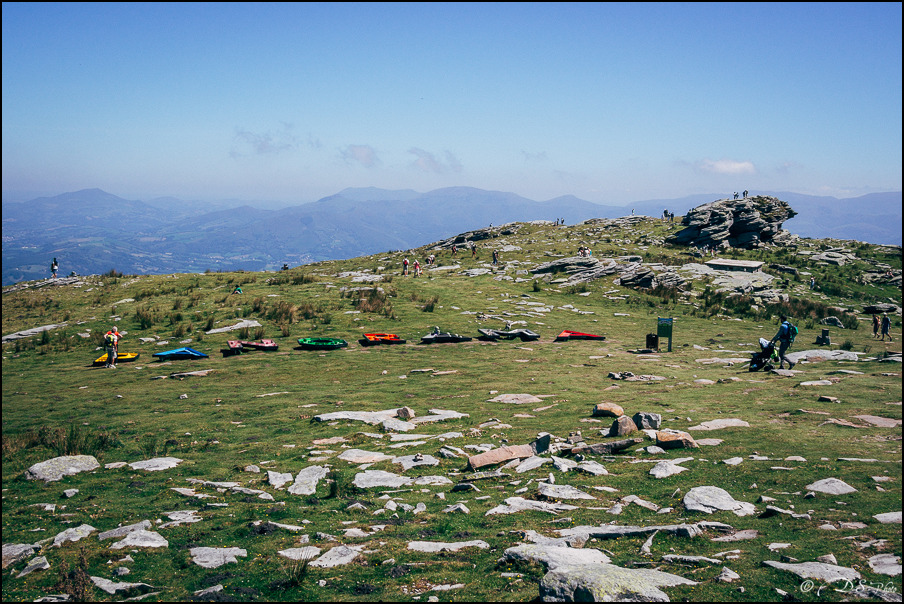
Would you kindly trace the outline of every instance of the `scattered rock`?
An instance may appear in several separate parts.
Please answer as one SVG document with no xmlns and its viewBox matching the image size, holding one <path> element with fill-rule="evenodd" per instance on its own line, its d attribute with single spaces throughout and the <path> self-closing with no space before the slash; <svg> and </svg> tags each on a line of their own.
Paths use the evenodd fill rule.
<svg viewBox="0 0 904 604">
<path fill-rule="evenodd" d="M 110 546 L 111 549 L 122 549 L 128 547 L 135 547 L 156 548 L 160 547 L 167 548 L 169 545 L 168 541 L 158 533 L 149 531 L 143 529 L 139 529 L 128 533 L 123 540 Z"/>
<path fill-rule="evenodd" d="M 827 582 L 844 581 L 849 581 L 853 582 L 858 580 L 862 577 L 856 570 L 839 566 L 817 562 L 791 563 L 785 563 L 767 560 L 762 562 L 762 565 L 786 571 L 805 579 L 815 579 Z"/>
<path fill-rule="evenodd" d="M 617 418 L 624 415 L 624 411 L 622 407 L 613 403 L 600 403 L 594 406 L 592 413 L 593 417 L 610 417 Z"/>
<path fill-rule="evenodd" d="M 723 510 L 732 512 L 739 516 L 751 515 L 756 511 L 753 504 L 737 501 L 726 491 L 718 487 L 710 486 L 693 487 L 685 496 L 683 501 L 685 506 L 688 510 L 710 513 Z"/>
<path fill-rule="evenodd" d="M 173 468 L 184 460 L 172 457 L 163 457 L 161 458 L 155 458 L 128 464 L 132 469 L 150 471 L 160 471 Z"/>
<path fill-rule="evenodd" d="M 462 549 L 473 547 L 481 549 L 487 549 L 490 547 L 488 543 L 482 540 L 467 541 L 452 543 L 437 542 L 417 541 L 409 542 L 407 548 L 410 550 L 431 553 L 436 553 L 446 551 L 456 552 Z"/>
<path fill-rule="evenodd" d="M 216 568 L 227 563 L 238 562 L 237 557 L 247 557 L 247 550 L 234 547 L 215 548 L 209 547 L 198 547 L 190 549 L 190 554 L 194 563 L 205 568 Z"/>
<path fill-rule="evenodd" d="M 142 583 L 114 582 L 101 577 L 91 576 L 90 579 L 98 588 L 112 595 L 123 591 L 125 596 L 135 596 L 147 593 L 154 589 L 152 586 Z"/>
<path fill-rule="evenodd" d="M 805 488 L 809 490 L 834 495 L 841 495 L 856 492 L 856 489 L 855 489 L 843 481 L 836 478 L 828 478 L 817 481 L 806 486 Z"/>
<path fill-rule="evenodd" d="M 676 575 L 654 570 L 622 568 L 611 564 L 586 564 L 582 565 L 561 566 L 549 571 L 542 579 L 540 585 L 540 598 L 544 601 L 651 601 L 666 602 L 670 599 L 660 588 L 681 585 L 697 585 L 695 582 Z"/>
<path fill-rule="evenodd" d="M 65 476 L 73 475 L 81 472 L 92 471 L 100 467 L 99 463 L 94 456 L 86 455 L 77 455 L 75 456 L 63 456 L 50 459 L 32 466 L 25 472 L 25 478 L 31 480 L 35 480 L 39 479 L 48 482 L 59 481 Z"/>
</svg>

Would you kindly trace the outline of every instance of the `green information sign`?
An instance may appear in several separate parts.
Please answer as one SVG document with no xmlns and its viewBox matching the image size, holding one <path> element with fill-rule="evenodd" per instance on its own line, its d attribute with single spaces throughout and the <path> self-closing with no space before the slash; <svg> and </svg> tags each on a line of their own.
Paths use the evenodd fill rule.
<svg viewBox="0 0 904 604">
<path fill-rule="evenodd" d="M 658 338 L 668 338 L 668 351 L 671 352 L 672 348 L 672 335 L 674 319 L 672 318 L 658 318 L 657 331 Z"/>
</svg>

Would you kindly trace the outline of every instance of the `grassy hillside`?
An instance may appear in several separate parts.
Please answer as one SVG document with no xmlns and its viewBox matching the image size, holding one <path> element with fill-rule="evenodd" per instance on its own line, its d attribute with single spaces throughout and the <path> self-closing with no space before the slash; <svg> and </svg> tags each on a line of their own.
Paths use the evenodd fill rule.
<svg viewBox="0 0 904 604">
<path fill-rule="evenodd" d="M 733 252 L 728 256 L 798 269 L 775 273 L 788 300 L 780 304 L 726 296 L 698 279 L 688 291 L 638 291 L 614 285 L 614 276 L 566 288 L 558 275 L 542 280 L 525 271 L 587 244 L 600 259 L 639 254 L 645 261 L 679 265 L 698 260 L 685 250 L 660 243 L 680 226 L 651 219 L 635 226 L 526 224 L 515 234 L 481 241 L 477 256 L 438 251 L 437 269 L 418 277 L 400 275 L 403 257 L 425 261 L 429 248 L 300 266 L 284 272 L 93 276 L 73 285 L 6 288 L 3 294 L 2 335 L 45 325 L 66 325 L 3 344 L 3 544 L 41 543 L 42 549 L 5 569 L 3 601 L 23 601 L 60 593 L 108 601 L 150 590 L 144 601 L 190 600 L 200 590 L 222 584 L 218 599 L 281 601 L 531 600 L 537 597 L 544 566 L 500 560 L 531 529 L 551 538 L 562 528 L 608 524 L 645 526 L 715 521 L 759 532 L 752 540 L 722 543 L 714 529 L 694 538 L 659 533 L 643 553 L 646 536 L 586 542 L 624 568 L 657 568 L 699 583 L 665 590 L 672 599 L 695 601 L 780 601 L 781 590 L 802 601 L 843 600 L 842 585 L 809 591 L 795 575 L 762 565 L 765 560 L 811 561 L 832 553 L 840 566 L 859 570 L 865 582 L 901 592 L 901 578 L 876 574 L 867 561 L 877 554 L 901 555 L 901 524 L 880 524 L 873 515 L 901 510 L 901 366 L 882 359 L 901 350 L 901 317 L 892 316 L 892 342 L 874 340 L 863 304 L 901 301 L 900 287 L 862 278 L 867 270 L 901 271 L 901 249 L 806 239 L 797 248 Z M 615 441 L 601 434 L 614 420 L 591 416 L 595 404 L 616 403 L 630 416 L 640 411 L 662 414 L 663 427 L 684 430 L 709 420 L 735 418 L 750 426 L 690 432 L 697 439 L 721 439 L 721 444 L 649 454 L 650 438 L 615 456 L 586 456 L 606 466 L 608 476 L 562 471 L 547 463 L 537 469 L 473 483 L 480 491 L 452 491 L 453 484 L 415 484 L 394 488 L 359 488 L 353 483 L 361 468 L 337 457 L 352 447 L 395 456 L 435 456 L 439 465 L 404 469 L 392 459 L 368 467 L 408 477 L 443 476 L 456 483 L 470 474 L 466 457 L 442 457 L 441 447 L 526 445 L 547 431 L 557 446 L 579 433 L 588 444 Z M 748 372 L 745 363 L 707 359 L 749 358 L 759 337 L 773 337 L 779 312 L 788 312 L 801 330 L 794 348 L 861 352 L 860 360 L 799 363 L 794 377 Z M 381 411 L 404 406 L 425 417 L 434 409 L 458 411 L 468 417 L 418 425 L 413 440 L 356 420 L 314 421 L 316 415 L 340 411 Z M 112 548 L 96 534 L 58 547 L 43 541 L 84 523 L 104 531 L 145 520 L 168 541 L 168 548 Z M 573 485 L 596 499 L 562 501 L 577 508 L 555 515 L 538 511 L 485 515 L 511 497 L 539 500 L 538 485 L 552 474 L 556 485 Z M 692 487 L 720 486 L 738 500 L 755 504 L 758 514 L 740 517 L 726 511 L 710 515 L 687 510 L 681 500 Z M 60 454 L 94 454 L 101 468 L 47 483 L 25 479 L 28 467 Z M 339 543 L 362 548 L 352 564 L 325 569 L 291 561 L 278 552 L 311 545 L 325 552 Z M 92 367 L 104 332 L 115 323 L 125 335 L 121 352 L 141 352 L 140 359 L 112 370 Z M 312 465 L 329 466 L 313 495 L 294 495 L 269 485 L 267 471 L 295 474 Z M 239 547 L 248 555 L 215 569 L 192 563 L 192 547 Z M 539 342 L 479 342 L 477 328 L 504 328 L 507 322 L 540 333 Z M 659 317 L 675 317 L 672 352 L 640 354 Z M 227 339 L 275 339 L 280 351 L 221 356 Z M 330 353 L 297 350 L 298 337 L 343 337 L 350 346 Z M 474 540 L 488 545 L 432 554 L 408 549 L 411 541 L 461 542 Z M 858 490 L 852 494 L 806 496 L 810 483 L 834 476 Z M 845 247 L 860 259 L 841 267 L 812 261 L 805 253 Z M 394 332 L 409 341 L 404 346 L 362 347 L 356 340 L 369 332 Z M 185 345 L 205 353 L 209 359 L 163 363 L 151 355 Z M 434 327 L 476 338 L 461 344 L 422 345 L 418 342 Z M 95 587 L 88 576 L 152 586 L 113 596 Z M 179 458 L 179 466 L 158 472 L 113 466 L 158 457 Z M 661 479 L 650 477 L 651 461 L 686 458 L 684 472 Z M 562 329 L 605 335 L 605 341 L 552 341 Z M 826 316 L 837 316 L 847 328 L 828 327 L 833 346 L 814 346 Z M 692 565 L 667 562 L 666 554 L 707 556 L 724 562 Z M 489 401 L 504 394 L 531 393 L 543 402 L 517 405 Z M 182 510 L 196 510 L 199 522 L 155 529 Z M 773 505 L 808 517 L 758 517 L 770 503 L 760 497 L 774 498 Z M 30 559 L 44 555 L 51 568 L 15 578 Z M 253 318 L 261 327 L 226 333 L 204 333 Z M 610 372 L 660 376 L 661 380 L 637 382 L 611 379 Z M 234 483 L 269 495 L 195 483 L 187 479 Z M 732 584 L 715 580 L 724 565 L 742 576 Z M 632 494 L 657 505 L 661 513 L 622 500 Z M 896 427 L 878 427 L 859 415 L 899 420 Z M 506 247 L 500 265 L 491 265 L 491 250 Z M 173 488 L 193 488 L 206 499 L 182 495 Z M 469 278 L 461 272 L 484 267 L 492 272 Z M 460 501 L 470 513 L 443 512 Z M 206 369 L 207 376 L 166 377 Z M 831 385 L 800 385 L 820 379 Z"/>
</svg>

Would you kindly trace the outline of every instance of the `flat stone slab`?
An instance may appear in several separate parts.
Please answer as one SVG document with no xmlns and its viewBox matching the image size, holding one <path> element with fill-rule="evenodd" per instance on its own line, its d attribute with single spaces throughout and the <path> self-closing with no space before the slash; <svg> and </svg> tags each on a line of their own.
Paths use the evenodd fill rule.
<svg viewBox="0 0 904 604">
<path fill-rule="evenodd" d="M 277 489 L 281 489 L 285 484 L 293 481 L 293 477 L 291 473 L 282 473 L 274 471 L 267 471 L 268 476 L 267 480 L 270 485 Z"/>
<path fill-rule="evenodd" d="M 482 540 L 471 540 L 462 542 L 450 543 L 438 542 L 416 541 L 408 543 L 408 550 L 432 553 L 436 553 L 444 551 L 448 551 L 455 552 L 465 548 L 474 547 L 481 549 L 487 549 L 490 547 L 488 543 Z"/>
<path fill-rule="evenodd" d="M 649 474 L 655 478 L 659 479 L 674 475 L 689 469 L 667 460 L 658 462 L 650 471 Z"/>
<path fill-rule="evenodd" d="M 414 467 L 427 465 L 428 466 L 434 466 L 439 465 L 439 460 L 431 455 L 426 455 L 419 454 L 415 455 L 403 456 L 393 459 L 393 463 L 402 465 L 404 472 Z"/>
<path fill-rule="evenodd" d="M 431 423 L 440 421 L 444 421 L 452 419 L 459 419 L 471 417 L 468 414 L 451 410 L 433 409 L 429 409 L 429 415 L 411 418 L 409 421 L 414 424 Z"/>
<path fill-rule="evenodd" d="M 877 514 L 873 516 L 877 521 L 883 524 L 895 524 L 893 523 L 902 524 L 902 511 L 896 511 L 885 513 Z"/>
<path fill-rule="evenodd" d="M 593 601 L 597 602 L 618 601 L 647 601 L 666 602 L 670 599 L 660 588 L 681 585 L 696 585 L 697 583 L 676 575 L 659 571 L 646 569 L 628 569 L 609 564 L 587 564 L 583 565 L 562 566 L 548 572 L 540 582 L 540 599 L 544 601 Z"/>
<path fill-rule="evenodd" d="M 160 471 L 170 469 L 176 466 L 184 460 L 172 457 L 160 457 L 128 464 L 130 468 L 135 470 L 156 471 Z"/>
<path fill-rule="evenodd" d="M 297 495 L 311 495 L 315 494 L 317 485 L 329 472 L 328 468 L 318 465 L 314 465 L 303 469 L 297 475 L 293 484 L 288 489 L 289 493 Z"/>
<path fill-rule="evenodd" d="M 16 575 L 16 578 L 21 578 L 39 570 L 45 570 L 50 568 L 50 564 L 45 556 L 39 556 L 29 561 L 28 566 Z"/>
<path fill-rule="evenodd" d="M 528 445 L 511 445 L 497 448 L 469 457 L 468 462 L 471 469 L 476 470 L 483 467 L 509 461 L 513 459 L 520 459 L 529 458 L 535 455 L 533 449 Z"/>
<path fill-rule="evenodd" d="M 826 478 L 807 485 L 805 488 L 809 490 L 834 495 L 842 495 L 857 492 L 857 490 L 838 478 Z"/>
<path fill-rule="evenodd" d="M 372 452 L 355 448 L 349 449 L 340 454 L 337 458 L 347 462 L 356 464 L 375 463 L 395 459 L 395 456 L 385 454 L 378 452 Z"/>
<path fill-rule="evenodd" d="M 167 548 L 169 544 L 167 540 L 158 533 L 141 529 L 128 533 L 123 540 L 116 543 L 110 546 L 111 549 L 119 549 L 135 547 L 154 548 Z"/>
<path fill-rule="evenodd" d="M 35 480 L 39 479 L 48 482 L 59 481 L 65 476 L 73 475 L 81 472 L 92 471 L 100 467 L 99 463 L 94 456 L 86 455 L 78 455 L 76 456 L 63 456 L 50 459 L 32 466 L 25 472 L 25 478 L 31 480 Z"/>
<path fill-rule="evenodd" d="M 109 594 L 116 594 L 123 591 L 125 595 L 138 595 L 150 592 L 154 588 L 146 583 L 140 583 L 114 582 L 101 577 L 91 576 L 90 579 L 98 588 Z"/>
<path fill-rule="evenodd" d="M 61 324 L 52 324 L 33 328 L 17 332 L 3 336 L 0 339 L 3 343 L 36 335 L 42 332 L 51 330 L 67 326 L 67 323 Z"/>
<path fill-rule="evenodd" d="M 39 550 L 40 548 L 33 544 L 2 544 L 2 569 L 5 569 L 12 564 L 24 559 Z"/>
<path fill-rule="evenodd" d="M 218 328 L 205 332 L 207 335 L 213 334 L 224 333 L 232 331 L 240 330 L 244 328 L 250 328 L 261 327 L 261 324 L 254 320 L 244 320 L 228 327 Z"/>
<path fill-rule="evenodd" d="M 583 499 L 596 500 L 596 498 L 570 485 L 560 485 L 545 483 L 540 483 L 538 487 L 538 494 L 543 497 L 550 499 L 561 499 L 568 500 Z"/>
<path fill-rule="evenodd" d="M 859 357 L 859 353 L 839 350 L 815 350 L 807 350 L 789 353 L 786 354 L 786 358 L 797 364 L 801 360 L 805 359 L 809 362 L 815 362 L 828 360 L 839 361 L 857 361 Z"/>
<path fill-rule="evenodd" d="M 544 402 L 543 399 L 533 395 L 527 394 L 502 394 L 486 401 L 489 402 L 493 402 L 513 404 L 519 405 L 524 404 L 535 404 Z"/>
<path fill-rule="evenodd" d="M 762 565 L 786 571 L 805 579 L 815 579 L 827 582 L 844 581 L 856 581 L 861 578 L 860 573 L 856 570 L 835 565 L 818 562 L 792 563 L 785 563 L 767 560 L 762 562 Z"/>
<path fill-rule="evenodd" d="M 576 548 L 538 544 L 525 544 L 505 549 L 504 558 L 509 561 L 534 562 L 542 564 L 550 571 L 560 567 L 589 564 L 607 564 L 611 562 L 610 558 L 600 550 L 589 548 Z"/>
<path fill-rule="evenodd" d="M 542 502 L 529 500 L 524 499 L 520 497 L 511 497 L 504 500 L 504 505 L 497 506 L 486 512 L 485 515 L 504 514 L 509 514 L 524 511 L 539 511 L 554 514 L 564 511 L 578 509 L 577 507 L 567 504 Z"/>
<path fill-rule="evenodd" d="M 342 420 L 361 421 L 370 425 L 378 425 L 389 419 L 393 419 L 397 417 L 398 413 L 398 409 L 389 409 L 391 410 L 369 412 L 359 411 L 343 411 L 327 413 L 314 416 L 314 421 L 324 422 Z"/>
<path fill-rule="evenodd" d="M 730 511 L 739 516 L 744 516 L 754 514 L 756 510 L 753 504 L 737 501 L 726 491 L 720 488 L 712 486 L 693 487 L 684 497 L 684 505 L 688 510 L 705 512 L 709 514 L 718 511 Z"/>
<path fill-rule="evenodd" d="M 713 538 L 710 541 L 717 542 L 732 542 L 756 539 L 759 535 L 758 531 L 751 529 L 746 529 L 735 532 L 737 533 L 721 537 Z"/>
<path fill-rule="evenodd" d="M 331 568 L 337 566 L 342 566 L 350 563 L 359 556 L 364 546 L 350 546 L 340 545 L 331 549 L 327 552 L 309 564 L 312 566 L 323 568 Z"/>
<path fill-rule="evenodd" d="M 811 381 L 800 382 L 799 386 L 829 386 L 833 385 L 833 382 L 829 380 L 815 380 Z"/>
<path fill-rule="evenodd" d="M 247 557 L 247 550 L 234 547 L 216 548 L 206 547 L 190 548 L 190 554 L 194 563 L 205 568 L 216 568 L 228 563 L 238 562 L 237 557 Z"/>
<path fill-rule="evenodd" d="M 732 427 L 750 427 L 749 423 L 740 419 L 728 418 L 723 419 L 719 419 L 702 422 L 701 424 L 687 428 L 687 430 L 691 430 L 706 431 Z"/>
<path fill-rule="evenodd" d="M 413 479 L 388 472 L 379 470 L 365 470 L 364 472 L 356 474 L 352 484 L 359 488 L 373 488 L 382 487 L 397 488 L 403 486 L 407 486 L 413 483 Z"/>
<path fill-rule="evenodd" d="M 140 522 L 129 525 L 118 527 L 117 528 L 102 532 L 98 535 L 98 539 L 101 541 L 112 538 L 117 538 L 122 537 L 132 532 L 139 530 L 143 530 L 151 528 L 151 523 L 148 519 Z"/>
<path fill-rule="evenodd" d="M 893 428 L 902 426 L 902 420 L 870 415 L 857 415 L 853 417 L 867 423 L 880 427 Z"/>
<path fill-rule="evenodd" d="M 880 554 L 869 558 L 868 563 L 875 573 L 891 576 L 897 576 L 902 574 L 902 566 L 900 557 L 893 554 Z"/>
<path fill-rule="evenodd" d="M 536 469 L 547 463 L 551 463 L 552 459 L 536 456 L 532 456 L 519 463 L 515 468 L 515 473 L 522 473 Z"/>
<path fill-rule="evenodd" d="M 53 544 L 55 547 L 59 547 L 67 542 L 76 542 L 88 536 L 97 530 L 93 527 L 86 524 L 79 525 L 81 526 L 68 529 L 59 533 L 54 537 Z"/>
</svg>

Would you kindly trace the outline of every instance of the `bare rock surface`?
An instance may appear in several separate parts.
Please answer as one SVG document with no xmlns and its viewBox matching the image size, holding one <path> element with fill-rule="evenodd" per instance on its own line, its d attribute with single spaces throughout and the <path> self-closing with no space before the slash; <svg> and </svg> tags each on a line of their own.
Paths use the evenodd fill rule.
<svg viewBox="0 0 904 604">
<path fill-rule="evenodd" d="M 624 568 L 609 564 L 583 564 L 585 565 L 562 566 L 548 572 L 540 582 L 540 598 L 544 601 L 651 601 L 666 602 L 670 599 L 660 588 L 681 585 L 696 585 L 696 582 L 672 574 L 654 570 Z"/>
<path fill-rule="evenodd" d="M 288 489 L 289 493 L 297 495 L 312 495 L 316 492 L 316 488 L 319 481 L 327 475 L 329 471 L 326 467 L 315 465 L 302 469 L 297 475 L 293 484 Z"/>
<path fill-rule="evenodd" d="M 482 540 L 471 540 L 460 542 L 451 543 L 437 542 L 417 541 L 409 542 L 407 546 L 408 550 L 432 553 L 447 551 L 455 552 L 466 548 L 475 547 L 481 549 L 487 549 L 490 547 L 488 543 Z"/>
<path fill-rule="evenodd" d="M 123 540 L 116 543 L 110 546 L 111 549 L 119 549 L 136 547 L 151 548 L 168 548 L 169 542 L 158 533 L 141 529 L 128 533 Z"/>
<path fill-rule="evenodd" d="M 856 492 L 856 489 L 855 489 L 840 479 L 834 478 L 828 478 L 819 480 L 808 485 L 805 488 L 809 490 L 834 495 L 841 495 Z"/>
<path fill-rule="evenodd" d="M 322 568 L 329 568 L 347 565 L 356 559 L 361 553 L 364 546 L 353 546 L 339 545 L 331 549 L 309 564 L 312 566 Z"/>
<path fill-rule="evenodd" d="M 117 528 L 102 532 L 98 535 L 98 539 L 101 541 L 112 538 L 117 538 L 122 537 L 132 532 L 139 530 L 145 530 L 151 528 L 151 523 L 148 519 L 140 522 L 129 525 L 117 527 Z"/>
<path fill-rule="evenodd" d="M 25 478 L 31 480 L 43 480 L 47 482 L 59 481 L 65 476 L 73 475 L 81 472 L 92 471 L 100 467 L 99 463 L 95 457 L 88 455 L 77 455 L 73 456 L 63 456 L 50 459 L 32 466 L 25 472 Z"/>
<path fill-rule="evenodd" d="M 114 595 L 124 591 L 123 595 L 132 596 L 136 596 L 147 593 L 154 589 L 151 585 L 143 583 L 115 582 L 101 577 L 91 576 L 90 579 L 98 588 L 109 594 Z"/>
<path fill-rule="evenodd" d="M 855 582 L 861 578 L 860 573 L 853 569 L 820 562 L 788 563 L 767 560 L 762 562 L 763 565 L 792 573 L 804 579 L 815 579 L 827 582 L 844 581 L 848 581 Z"/>
<path fill-rule="evenodd" d="M 753 504 L 737 501 L 726 490 L 713 486 L 702 486 L 692 488 L 685 496 L 683 501 L 685 506 L 688 510 L 705 512 L 709 514 L 718 511 L 730 511 L 739 516 L 744 516 L 756 513 Z"/>
<path fill-rule="evenodd" d="M 504 557 L 506 561 L 536 563 L 543 564 L 549 571 L 561 567 L 589 564 L 608 564 L 612 560 L 600 550 L 589 548 L 573 548 L 565 546 L 559 546 L 540 544 L 524 544 L 505 549 Z"/>
<path fill-rule="evenodd" d="M 150 471 L 160 471 L 170 469 L 176 466 L 184 460 L 172 457 L 160 457 L 141 461 L 128 464 L 132 469 Z"/>
<path fill-rule="evenodd" d="M 225 547 L 221 548 L 205 547 L 190 548 L 190 554 L 194 563 L 204 568 L 216 568 L 228 563 L 238 562 L 237 557 L 247 557 L 247 550 L 235 547 Z"/>
<path fill-rule="evenodd" d="M 396 488 L 409 485 L 413 483 L 413 479 L 388 472 L 379 470 L 365 470 L 364 472 L 356 474 L 352 484 L 359 488 L 372 488 L 383 487 Z"/>
</svg>

